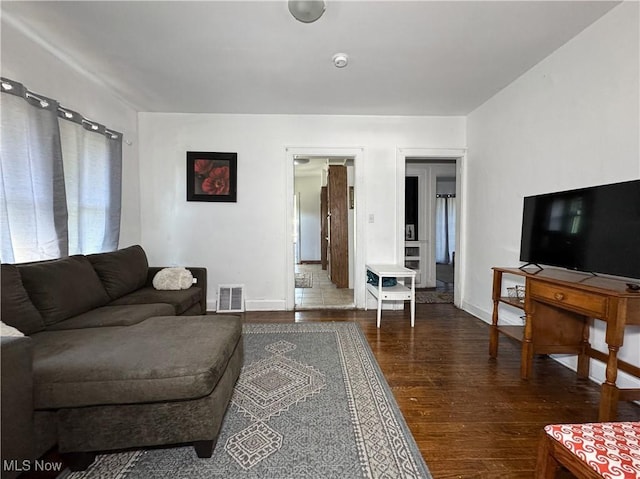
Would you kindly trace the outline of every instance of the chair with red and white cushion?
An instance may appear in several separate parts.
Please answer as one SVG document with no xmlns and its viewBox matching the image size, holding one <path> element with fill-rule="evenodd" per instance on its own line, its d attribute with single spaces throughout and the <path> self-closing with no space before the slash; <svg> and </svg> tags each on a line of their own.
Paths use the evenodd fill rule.
<svg viewBox="0 0 640 479">
<path fill-rule="evenodd" d="M 596 479 L 600 478 L 613 479 L 640 479 L 640 422 L 610 422 L 608 423 L 562 424 L 545 426 L 539 449 L 536 475 L 538 479 L 554 478 L 560 465 L 564 466 L 578 478 Z"/>
</svg>

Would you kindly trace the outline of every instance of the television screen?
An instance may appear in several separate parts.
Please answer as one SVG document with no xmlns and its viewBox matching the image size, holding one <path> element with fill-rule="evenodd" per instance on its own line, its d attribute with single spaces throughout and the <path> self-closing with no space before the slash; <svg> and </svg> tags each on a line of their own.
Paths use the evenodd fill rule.
<svg viewBox="0 0 640 479">
<path fill-rule="evenodd" d="M 625 182 L 560 192 L 524 197 L 520 258 L 522 262 L 561 267 L 588 272 L 633 278 L 640 278 L 640 180 Z"/>
</svg>

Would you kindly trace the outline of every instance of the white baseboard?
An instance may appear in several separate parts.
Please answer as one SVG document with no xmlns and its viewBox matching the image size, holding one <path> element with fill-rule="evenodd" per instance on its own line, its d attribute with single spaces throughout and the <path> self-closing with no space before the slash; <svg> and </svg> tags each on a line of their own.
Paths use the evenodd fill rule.
<svg viewBox="0 0 640 479">
<path fill-rule="evenodd" d="M 606 378 L 606 364 L 598 360 L 590 359 L 589 378 L 592 381 L 598 384 L 604 383 Z M 619 388 L 628 389 L 640 389 L 640 379 L 619 370 L 616 384 Z M 559 355 L 551 355 L 550 357 L 569 369 L 577 372 L 577 356 Z M 640 401 L 634 401 L 635 403 L 640 405 Z"/>
<path fill-rule="evenodd" d="M 286 310 L 286 302 L 283 300 L 245 300 L 245 311 L 279 311 Z M 207 311 L 216 311 L 217 304 L 215 300 L 213 301 L 207 301 Z"/>
<path fill-rule="evenodd" d="M 245 300 L 245 311 L 281 311 L 286 310 L 286 300 Z"/>
<path fill-rule="evenodd" d="M 479 308 L 465 301 L 463 301 L 461 305 L 461 309 L 466 312 L 487 323 L 491 325 L 491 313 Z"/>
<path fill-rule="evenodd" d="M 477 307 L 467 302 L 463 302 L 461 309 L 490 325 L 492 324 L 492 312 Z M 509 325 L 520 326 L 525 325 L 521 316 L 524 313 L 516 314 L 515 312 L 501 311 L 500 314 L 500 325 Z"/>
</svg>

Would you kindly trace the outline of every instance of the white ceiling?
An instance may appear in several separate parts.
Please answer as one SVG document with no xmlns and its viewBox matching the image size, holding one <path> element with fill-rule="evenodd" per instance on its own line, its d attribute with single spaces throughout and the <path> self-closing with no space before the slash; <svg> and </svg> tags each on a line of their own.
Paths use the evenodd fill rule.
<svg viewBox="0 0 640 479">
<path fill-rule="evenodd" d="M 33 35 L 64 58 L 70 58 L 90 75 L 95 75 L 138 111 L 163 112 L 423 115 L 466 115 L 619 3 L 604 1 L 470 1 L 327 1 L 326 12 L 315 24 L 298 23 L 289 13 L 286 1 L 236 1 L 155 1 L 1 2 L 3 20 Z M 347 69 L 334 68 L 331 57 L 338 52 L 346 52 L 351 59 Z"/>
</svg>

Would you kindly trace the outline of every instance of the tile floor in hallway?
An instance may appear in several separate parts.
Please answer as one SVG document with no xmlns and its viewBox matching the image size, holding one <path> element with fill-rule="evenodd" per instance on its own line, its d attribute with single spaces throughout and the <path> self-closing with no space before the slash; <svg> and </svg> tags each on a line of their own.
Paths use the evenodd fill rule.
<svg viewBox="0 0 640 479">
<path fill-rule="evenodd" d="M 346 309 L 354 307 L 354 289 L 338 288 L 331 281 L 327 271 L 322 269 L 320 264 L 298 264 L 295 268 L 295 273 L 311 273 L 312 277 L 312 288 L 295 288 L 295 308 L 299 310 L 302 309 Z"/>
</svg>

